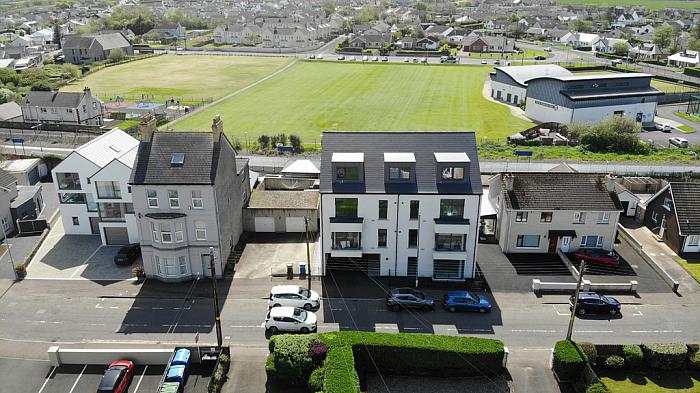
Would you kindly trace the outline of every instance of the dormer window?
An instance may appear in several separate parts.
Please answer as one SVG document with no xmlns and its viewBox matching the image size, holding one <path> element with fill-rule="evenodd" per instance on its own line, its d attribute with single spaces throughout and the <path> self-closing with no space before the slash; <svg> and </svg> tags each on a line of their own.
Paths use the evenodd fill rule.
<svg viewBox="0 0 700 393">
<path fill-rule="evenodd" d="M 338 166 L 336 169 L 336 178 L 339 180 L 344 180 L 359 181 L 359 168 L 355 167 L 346 167 Z"/>
<path fill-rule="evenodd" d="M 436 152 L 434 154 L 438 171 L 438 180 L 444 182 L 463 182 L 468 171 L 470 160 L 466 153 L 462 152 L 450 152 L 440 153 Z"/>
<path fill-rule="evenodd" d="M 384 153 L 385 171 L 386 181 L 397 182 L 408 182 L 413 180 L 413 174 L 415 170 L 415 157 L 413 153 L 407 152 L 405 153 Z"/>
<path fill-rule="evenodd" d="M 458 166 L 451 166 L 442 168 L 441 179 L 444 180 L 464 180 L 464 167 Z"/>
<path fill-rule="evenodd" d="M 339 183 L 348 182 L 359 182 L 363 181 L 363 173 L 364 153 L 333 153 L 332 158 L 332 162 L 334 181 Z"/>
<path fill-rule="evenodd" d="M 390 166 L 389 169 L 389 180 L 404 180 L 408 181 L 411 177 L 411 172 L 409 167 L 405 167 L 395 166 L 394 167 Z"/>
</svg>

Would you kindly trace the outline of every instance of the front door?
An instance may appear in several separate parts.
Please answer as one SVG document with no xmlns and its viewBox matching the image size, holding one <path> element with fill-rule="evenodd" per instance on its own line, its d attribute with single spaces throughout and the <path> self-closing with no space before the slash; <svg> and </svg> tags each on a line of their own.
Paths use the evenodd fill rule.
<svg viewBox="0 0 700 393">
<path fill-rule="evenodd" d="M 622 207 L 623 207 L 624 215 L 627 216 L 627 214 L 629 207 L 629 201 L 621 201 Z"/>
<path fill-rule="evenodd" d="M 211 268 L 210 255 L 208 254 L 203 254 L 201 255 L 202 263 L 202 268 L 203 276 L 206 277 L 211 277 Z"/>
<path fill-rule="evenodd" d="M 562 239 L 561 248 L 562 252 L 567 253 L 569 252 L 571 237 L 569 236 L 563 236 Z"/>
<path fill-rule="evenodd" d="M 558 237 L 557 236 L 553 236 L 549 238 L 549 247 L 548 252 L 551 253 L 556 253 L 556 249 L 558 241 Z"/>
</svg>

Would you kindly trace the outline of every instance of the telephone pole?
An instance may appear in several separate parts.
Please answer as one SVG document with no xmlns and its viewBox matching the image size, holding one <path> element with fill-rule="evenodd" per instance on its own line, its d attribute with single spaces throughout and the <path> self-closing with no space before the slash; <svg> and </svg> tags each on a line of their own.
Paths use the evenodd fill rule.
<svg viewBox="0 0 700 393">
<path fill-rule="evenodd" d="M 210 253 L 209 251 L 210 258 L 211 278 L 213 294 L 213 300 L 215 317 L 215 321 L 217 337 L 217 344 L 218 348 L 222 348 L 222 333 L 220 317 L 220 312 L 218 300 L 218 295 L 216 277 L 216 271 L 215 262 L 214 251 L 213 247 L 210 247 Z"/>
<path fill-rule="evenodd" d="M 580 265 L 579 276 L 575 292 L 573 305 L 571 311 L 568 329 L 566 339 L 571 340 L 576 311 L 576 307 L 577 307 L 582 279 L 586 264 L 586 260 L 582 260 Z"/>
<path fill-rule="evenodd" d="M 307 264 L 308 289 L 310 290 L 311 288 L 311 275 L 310 254 L 309 236 L 310 237 L 308 226 L 308 217 L 305 216 L 304 219 L 305 223 L 306 241 Z"/>
</svg>

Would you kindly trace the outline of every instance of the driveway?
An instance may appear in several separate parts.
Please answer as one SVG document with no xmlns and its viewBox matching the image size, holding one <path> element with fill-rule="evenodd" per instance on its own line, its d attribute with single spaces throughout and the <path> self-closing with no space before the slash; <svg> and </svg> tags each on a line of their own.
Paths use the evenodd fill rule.
<svg viewBox="0 0 700 393">
<path fill-rule="evenodd" d="M 248 241 L 241 257 L 235 267 L 235 278 L 247 278 L 252 279 L 269 277 L 271 275 L 285 274 L 287 263 L 293 263 L 295 275 L 299 273 L 299 262 L 307 261 L 305 235 L 301 233 L 287 234 L 260 233 L 252 234 Z M 314 259 L 315 251 L 318 244 L 314 241 L 309 247 L 312 260 Z"/>
</svg>

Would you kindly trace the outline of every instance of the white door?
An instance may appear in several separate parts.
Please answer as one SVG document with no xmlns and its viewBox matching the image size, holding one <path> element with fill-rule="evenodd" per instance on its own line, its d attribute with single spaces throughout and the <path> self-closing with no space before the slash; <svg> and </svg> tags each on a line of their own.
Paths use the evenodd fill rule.
<svg viewBox="0 0 700 393">
<path fill-rule="evenodd" d="M 275 226 L 274 217 L 255 217 L 255 232 L 275 232 Z"/>
<path fill-rule="evenodd" d="M 561 240 L 561 251 L 565 253 L 567 253 L 569 252 L 571 237 L 569 236 L 563 236 Z"/>
<path fill-rule="evenodd" d="M 306 231 L 304 217 L 287 217 L 286 220 L 286 232 L 304 232 Z"/>
</svg>

